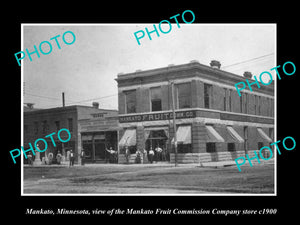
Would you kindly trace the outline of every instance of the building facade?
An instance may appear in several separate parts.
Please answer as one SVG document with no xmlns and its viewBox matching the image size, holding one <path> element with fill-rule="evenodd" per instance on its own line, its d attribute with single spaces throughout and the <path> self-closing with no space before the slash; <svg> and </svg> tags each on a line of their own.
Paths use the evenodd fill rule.
<svg viewBox="0 0 300 225">
<path fill-rule="evenodd" d="M 83 106 L 75 105 L 71 106 L 34 110 L 36 109 L 24 110 L 24 141 L 23 145 L 25 149 L 29 148 L 29 142 L 33 145 L 36 139 L 43 138 L 47 141 L 47 150 L 39 155 L 40 160 L 46 155 L 47 157 L 50 152 L 53 153 L 54 164 L 58 152 L 62 153 L 63 157 L 67 160 L 67 151 L 71 149 L 75 152 L 75 163 L 80 163 L 81 160 L 80 155 L 85 140 L 82 140 L 81 126 L 85 132 L 85 126 L 83 121 L 93 120 L 100 115 L 118 112 L 115 110 L 98 109 L 99 105 L 93 102 L 93 106 Z M 67 128 L 71 134 L 71 138 L 67 143 L 62 143 L 57 137 L 57 132 L 63 128 Z M 51 138 L 44 138 L 55 131 L 56 135 L 52 136 L 55 146 L 53 144 Z M 105 155 L 105 149 L 97 150 L 97 154 Z M 64 141 L 68 138 L 67 134 L 62 132 L 61 137 Z M 44 149 L 45 147 L 43 143 L 39 141 L 40 149 Z M 100 127 L 98 131 L 102 131 Z M 103 151 L 100 154 L 99 151 Z M 92 154 L 89 151 L 88 154 Z"/>
<path fill-rule="evenodd" d="M 91 114 L 94 117 L 90 118 L 82 119 L 78 120 L 78 124 L 80 132 L 81 138 L 81 145 L 85 152 L 86 157 L 85 158 L 87 163 L 117 163 L 118 161 L 117 157 L 118 149 L 118 110 L 107 110 L 105 111 Z M 109 151 L 114 151 L 114 154 Z"/>
<path fill-rule="evenodd" d="M 259 150 L 262 146 L 269 145 L 274 140 L 274 88 L 273 83 L 267 86 L 261 85 L 261 89 L 252 84 L 253 91 L 244 89 L 240 98 L 234 85 L 251 77 L 249 71 L 241 76 L 221 70 L 219 61 L 212 61 L 209 67 L 194 60 L 189 63 L 181 65 L 169 65 L 168 67 L 117 75 L 116 80 L 118 84 L 119 106 L 119 124 L 120 128 L 119 135 L 119 162 L 124 162 L 124 148 L 129 146 L 133 161 L 136 150 L 146 150 L 147 154 L 152 147 L 153 151 L 158 147 L 163 149 L 163 158 L 161 154 L 156 155 L 157 160 L 163 160 L 174 162 L 175 158 L 174 149 L 177 144 L 177 162 L 182 163 L 198 163 L 212 161 L 232 160 L 247 153 L 251 158 L 254 150 Z M 175 116 L 175 127 L 173 123 L 173 101 Z"/>
</svg>

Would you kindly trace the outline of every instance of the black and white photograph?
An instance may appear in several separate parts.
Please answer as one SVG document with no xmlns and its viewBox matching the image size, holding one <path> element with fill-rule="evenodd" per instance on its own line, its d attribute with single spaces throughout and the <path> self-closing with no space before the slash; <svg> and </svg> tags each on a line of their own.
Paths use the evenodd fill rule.
<svg viewBox="0 0 300 225">
<path fill-rule="evenodd" d="M 88 223 L 114 223 L 116 219 L 127 223 L 162 222 L 164 218 L 171 223 L 173 219 L 177 222 L 213 223 L 220 218 L 224 224 L 231 220 L 260 223 L 265 219 L 270 222 L 297 216 L 299 208 L 296 203 L 298 162 L 297 141 L 298 125 L 297 94 L 297 15 L 295 6 L 286 2 L 266 5 L 249 2 L 234 3 L 211 1 L 205 3 L 199 2 L 192 7 L 182 3 L 157 4 L 153 2 L 121 3 L 112 2 L 114 6 L 93 2 L 48 3 L 48 7 L 42 2 L 35 6 L 28 2 L 5 8 L 8 12 L 3 14 L 4 60 L 2 99 L 3 124 L 2 185 L 4 189 L 2 214 L 9 219 L 17 219 L 23 223 Z"/>
<path fill-rule="evenodd" d="M 63 25 L 47 24 L 23 24 L 23 44 L 26 57 L 21 61 L 23 67 L 23 149 L 38 145 L 39 150 L 29 157 L 23 156 L 23 195 L 75 194 L 125 195 L 276 195 L 276 171 L 274 166 L 276 153 L 272 154 L 272 148 L 260 149 L 274 142 L 275 124 L 275 91 L 276 74 L 270 69 L 276 67 L 276 24 L 185 24 L 165 23 L 166 27 L 149 24 L 67 24 Z M 139 35 L 134 35 L 137 31 L 146 36 L 137 42 Z M 259 76 L 264 70 L 269 72 Z M 172 30 L 167 34 L 160 32 Z M 69 129 L 69 133 L 60 129 Z M 36 53 L 33 46 L 38 46 Z"/>
</svg>

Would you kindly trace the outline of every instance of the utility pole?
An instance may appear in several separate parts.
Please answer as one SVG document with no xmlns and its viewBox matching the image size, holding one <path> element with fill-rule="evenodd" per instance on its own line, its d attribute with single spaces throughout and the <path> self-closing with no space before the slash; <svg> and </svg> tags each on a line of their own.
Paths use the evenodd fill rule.
<svg viewBox="0 0 300 225">
<path fill-rule="evenodd" d="M 177 165 L 177 140 L 176 125 L 176 121 L 175 104 L 174 87 L 174 82 L 171 82 L 171 87 L 172 103 L 172 107 L 173 121 L 174 137 L 174 144 L 175 160 L 175 168 Z"/>
<path fill-rule="evenodd" d="M 65 107 L 65 99 L 64 92 L 62 92 L 62 106 Z"/>
<path fill-rule="evenodd" d="M 65 160 L 66 156 L 66 155 L 64 143 L 62 143 L 62 154 Z M 65 96 L 63 91 L 62 94 L 62 106 L 65 107 Z"/>
</svg>

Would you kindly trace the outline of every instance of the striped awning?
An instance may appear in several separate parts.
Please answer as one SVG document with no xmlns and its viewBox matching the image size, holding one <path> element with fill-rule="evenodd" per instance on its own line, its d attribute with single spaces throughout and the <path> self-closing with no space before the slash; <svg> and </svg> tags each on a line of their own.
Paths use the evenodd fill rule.
<svg viewBox="0 0 300 225">
<path fill-rule="evenodd" d="M 179 126 L 176 132 L 177 137 L 177 141 L 178 143 L 187 144 L 191 144 L 191 126 Z"/>
<path fill-rule="evenodd" d="M 227 130 L 232 138 L 236 141 L 234 142 L 240 143 L 244 143 L 244 139 L 236 132 L 232 126 L 227 126 L 227 128 L 226 126 Z"/>
<path fill-rule="evenodd" d="M 119 146 L 135 146 L 136 144 L 136 129 L 126 129 L 120 141 L 119 142 Z"/>
<path fill-rule="evenodd" d="M 206 142 L 210 143 L 210 142 L 214 143 L 221 142 L 225 142 L 225 141 L 221 135 L 216 131 L 212 125 L 207 125 L 205 126 L 207 131 L 206 136 Z"/>
<path fill-rule="evenodd" d="M 164 133 L 166 137 L 169 137 L 169 134 L 168 127 L 163 127 L 157 126 L 159 127 L 145 127 L 144 130 L 144 136 L 146 141 L 148 139 L 150 134 L 152 131 L 156 131 L 163 130 Z"/>
<path fill-rule="evenodd" d="M 184 126 L 179 126 L 176 132 L 176 135 L 177 143 L 182 144 L 191 144 L 191 127 L 190 125 L 186 125 Z M 171 143 L 175 144 L 174 143 L 174 137 L 171 141 Z"/>
<path fill-rule="evenodd" d="M 261 137 L 262 138 L 268 142 L 273 142 L 271 138 L 261 129 L 263 128 L 257 128 L 257 130 L 259 134 Z"/>
</svg>

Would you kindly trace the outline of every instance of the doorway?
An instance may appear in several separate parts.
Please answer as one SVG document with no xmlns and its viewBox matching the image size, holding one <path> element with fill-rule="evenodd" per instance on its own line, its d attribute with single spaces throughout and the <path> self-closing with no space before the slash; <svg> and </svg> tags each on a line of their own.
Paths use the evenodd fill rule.
<svg viewBox="0 0 300 225">
<path fill-rule="evenodd" d="M 145 148 L 148 153 L 150 149 L 154 150 L 154 161 L 170 161 L 169 151 L 167 147 L 168 142 L 168 138 L 166 134 L 165 130 L 151 130 L 150 129 L 148 138 L 146 140 L 145 144 Z"/>
</svg>

